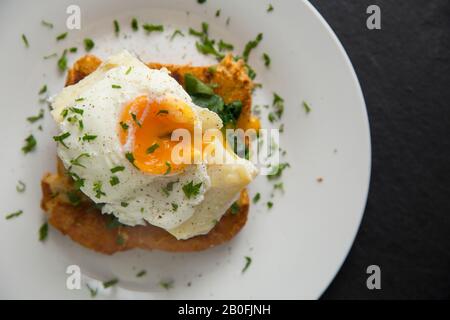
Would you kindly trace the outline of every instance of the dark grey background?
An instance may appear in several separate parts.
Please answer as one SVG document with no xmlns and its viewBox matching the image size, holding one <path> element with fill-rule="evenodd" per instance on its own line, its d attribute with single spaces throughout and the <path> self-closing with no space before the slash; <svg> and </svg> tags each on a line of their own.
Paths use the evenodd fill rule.
<svg viewBox="0 0 450 320">
<path fill-rule="evenodd" d="M 450 59 L 450 0 L 310 0 L 333 28 L 349 55 L 360 81 L 367 104 L 372 138 L 372 175 L 368 202 L 362 224 L 352 249 L 337 277 L 323 295 L 323 299 L 371 299 L 450 298 Z M 368 290 L 366 286 L 366 267 L 372 264 L 380 265 L 382 290 Z M 382 29 L 370 31 L 366 27 L 366 8 L 372 4 L 380 5 Z"/>
</svg>

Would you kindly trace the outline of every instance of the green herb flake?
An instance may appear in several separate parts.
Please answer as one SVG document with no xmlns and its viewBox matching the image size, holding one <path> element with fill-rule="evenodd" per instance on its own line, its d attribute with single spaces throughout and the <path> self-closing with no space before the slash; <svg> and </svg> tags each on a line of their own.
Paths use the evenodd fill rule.
<svg viewBox="0 0 450 320">
<path fill-rule="evenodd" d="M 259 33 L 255 39 L 256 40 L 249 41 L 246 45 L 244 49 L 243 56 L 245 62 L 247 62 L 251 51 L 258 46 L 258 44 L 262 41 L 263 37 L 263 33 Z"/>
<path fill-rule="evenodd" d="M 221 11 L 222 10 L 218 9 L 215 14 L 215 17 L 220 17 Z"/>
<path fill-rule="evenodd" d="M 202 4 L 206 3 L 206 0 L 198 0 L 196 1 L 200 4 Z"/>
<path fill-rule="evenodd" d="M 177 211 L 178 207 L 179 207 L 178 204 L 174 203 L 171 203 L 172 209 L 174 212 Z"/>
<path fill-rule="evenodd" d="M 166 160 L 165 164 L 167 168 L 165 173 L 164 174 L 164 175 L 168 175 L 171 171 L 172 169 L 171 164 L 167 161 Z"/>
<path fill-rule="evenodd" d="M 121 121 L 120 124 L 122 128 L 124 131 L 128 130 L 129 126 L 128 124 Z"/>
<path fill-rule="evenodd" d="M 139 28 L 137 19 L 135 18 L 133 18 L 131 22 L 131 27 L 133 31 L 138 31 Z"/>
<path fill-rule="evenodd" d="M 73 107 L 72 106 L 69 110 L 74 113 L 81 115 L 83 115 L 84 111 L 84 110 L 79 108 Z"/>
<path fill-rule="evenodd" d="M 109 281 L 103 282 L 103 286 L 105 290 L 106 289 L 114 286 L 117 284 L 118 284 L 119 280 L 116 278 L 110 280 Z"/>
<path fill-rule="evenodd" d="M 125 73 L 125 75 L 127 75 L 132 71 L 132 67 L 130 66 Z"/>
<path fill-rule="evenodd" d="M 107 229 L 114 229 L 119 227 L 122 226 L 122 225 L 118 219 L 118 218 L 112 215 L 110 215 L 106 225 Z"/>
<path fill-rule="evenodd" d="M 151 145 L 146 151 L 147 154 L 150 154 L 154 152 L 155 150 L 159 148 L 159 144 L 157 143 L 155 143 Z"/>
<path fill-rule="evenodd" d="M 116 176 L 111 176 L 110 181 L 111 186 L 114 186 L 120 183 L 120 181 L 118 177 Z"/>
<path fill-rule="evenodd" d="M 148 33 L 155 32 L 160 32 L 164 31 L 164 29 L 163 25 L 145 24 L 141 27 Z"/>
<path fill-rule="evenodd" d="M 230 51 L 234 49 L 234 46 L 232 44 L 224 42 L 223 40 L 220 40 L 218 44 L 219 51 L 228 51 L 226 50 Z"/>
<path fill-rule="evenodd" d="M 231 213 L 231 214 L 236 215 L 238 212 L 239 214 L 240 207 L 238 203 L 236 202 L 234 202 L 231 207 L 230 209 Z"/>
<path fill-rule="evenodd" d="M 47 92 L 47 85 L 43 85 L 41 89 L 39 90 L 38 94 L 41 95 Z"/>
<path fill-rule="evenodd" d="M 136 126 L 137 124 L 139 128 L 140 127 L 142 126 L 138 119 L 137 118 L 136 114 L 135 113 L 131 113 L 132 118 L 133 120 L 136 124 Z"/>
<path fill-rule="evenodd" d="M 278 119 L 281 119 L 282 116 L 284 111 L 284 99 L 280 97 L 277 93 L 273 93 L 273 99 L 272 106 L 276 115 Z"/>
<path fill-rule="evenodd" d="M 125 155 L 126 159 L 136 168 L 138 169 L 134 162 L 135 162 L 135 160 L 134 156 L 131 152 L 127 152 Z"/>
<path fill-rule="evenodd" d="M 176 181 L 168 182 L 166 186 L 162 188 L 163 193 L 167 196 L 169 196 L 171 191 L 173 191 L 173 187 L 177 182 L 178 184 L 179 180 Z"/>
<path fill-rule="evenodd" d="M 146 275 L 147 273 L 147 271 L 146 270 L 143 270 L 139 271 L 136 275 L 136 277 L 140 278 Z"/>
<path fill-rule="evenodd" d="M 48 223 L 46 222 L 44 223 L 43 223 L 39 229 L 39 241 L 43 242 L 44 241 L 47 239 L 48 235 Z"/>
<path fill-rule="evenodd" d="M 268 209 L 271 209 L 273 206 L 273 202 L 269 201 L 268 203 L 267 201 L 267 205 Z"/>
<path fill-rule="evenodd" d="M 129 203 L 125 202 L 121 202 L 121 206 L 124 207 L 128 207 Z"/>
<path fill-rule="evenodd" d="M 174 281 L 172 280 L 168 280 L 166 281 L 162 281 L 159 283 L 161 287 L 167 290 L 172 289 L 174 285 Z M 201 0 L 197 0 L 199 1 Z"/>
<path fill-rule="evenodd" d="M 26 48 L 29 48 L 29 43 L 27 38 L 25 34 L 21 34 L 23 35 L 21 37 L 24 44 Z"/>
<path fill-rule="evenodd" d="M 43 119 L 44 115 L 44 110 L 42 109 L 41 108 L 38 114 L 39 115 L 27 117 L 26 120 L 30 123 L 34 123 L 38 121 L 39 120 Z"/>
<path fill-rule="evenodd" d="M 95 195 L 97 199 L 101 198 L 102 196 L 106 196 L 106 195 L 102 190 L 102 182 L 100 181 L 95 181 L 93 185 L 93 191 L 97 194 Z"/>
<path fill-rule="evenodd" d="M 76 53 L 78 49 L 76 48 L 78 47 L 71 47 L 69 50 L 69 52 L 74 53 Z"/>
<path fill-rule="evenodd" d="M 94 48 L 95 44 L 93 40 L 89 38 L 86 38 L 83 40 L 84 44 L 85 50 L 88 51 L 92 50 Z"/>
<path fill-rule="evenodd" d="M 290 167 L 289 163 L 280 163 L 272 168 L 272 169 L 267 177 L 269 180 L 273 180 L 278 178 L 281 177 L 282 173 L 286 168 Z"/>
<path fill-rule="evenodd" d="M 81 159 L 85 157 L 88 158 L 90 157 L 90 155 L 86 153 L 82 153 L 77 157 L 71 160 L 70 161 L 71 165 L 76 166 L 83 167 L 81 168 L 86 168 L 85 166 L 80 163 Z"/>
<path fill-rule="evenodd" d="M 23 212 L 24 211 L 20 210 L 9 214 L 5 216 L 5 219 L 8 220 L 15 218 L 23 214 Z"/>
<path fill-rule="evenodd" d="M 68 32 L 64 32 L 66 33 L 59 34 L 56 38 L 57 41 L 60 41 L 66 38 L 68 34 Z"/>
<path fill-rule="evenodd" d="M 81 198 L 78 193 L 73 191 L 69 191 L 68 193 L 67 191 L 67 197 L 70 203 L 74 206 L 78 206 L 81 202 Z"/>
<path fill-rule="evenodd" d="M 23 150 L 24 154 L 26 154 L 34 150 L 35 150 L 37 143 L 33 135 L 31 133 L 25 140 L 25 144 L 22 148 L 22 152 Z"/>
<path fill-rule="evenodd" d="M 261 196 L 261 195 L 258 191 L 258 194 L 257 192 L 253 198 L 253 203 L 256 203 L 260 200 Z"/>
<path fill-rule="evenodd" d="M 126 170 L 125 169 L 125 167 L 123 166 L 117 166 L 109 170 L 112 172 L 110 173 L 114 173 L 118 172 Z"/>
<path fill-rule="evenodd" d="M 120 26 L 117 20 L 115 20 L 113 21 L 114 27 L 114 31 L 117 36 L 120 32 Z"/>
<path fill-rule="evenodd" d="M 267 53 L 263 53 L 262 58 L 263 56 L 264 64 L 267 67 L 269 67 L 271 63 L 271 59 L 269 55 Z"/>
<path fill-rule="evenodd" d="M 112 84 L 112 88 L 115 89 L 121 89 L 122 87 L 121 86 L 116 84 Z"/>
<path fill-rule="evenodd" d="M 57 64 L 60 71 L 63 72 L 67 69 L 67 60 L 66 53 L 67 55 L 67 50 L 64 50 L 63 53 L 59 59 L 58 58 Z"/>
<path fill-rule="evenodd" d="M 311 109 L 308 103 L 304 101 L 303 100 L 302 105 L 304 109 L 306 114 L 309 114 L 311 111 Z"/>
<path fill-rule="evenodd" d="M 74 186 L 77 190 L 84 186 L 85 179 L 83 179 L 80 177 L 75 173 L 69 170 L 68 172 L 67 172 L 74 181 Z"/>
<path fill-rule="evenodd" d="M 269 4 L 267 10 L 265 11 L 270 12 L 271 12 L 275 9 L 274 8 L 272 4 Z"/>
<path fill-rule="evenodd" d="M 93 298 L 95 298 L 97 296 L 98 290 L 97 288 L 94 289 L 89 286 L 89 284 L 86 284 L 87 287 L 90 293 L 90 297 Z"/>
<path fill-rule="evenodd" d="M 16 186 L 16 190 L 18 193 L 22 193 L 25 192 L 26 188 L 26 187 L 25 183 L 20 180 L 19 180 Z"/>
<path fill-rule="evenodd" d="M 89 141 L 87 142 L 95 140 L 97 137 L 97 135 L 94 135 L 84 134 L 83 138 L 82 136 L 82 141 Z"/>
<path fill-rule="evenodd" d="M 48 55 L 43 57 L 44 61 L 45 60 L 52 58 L 57 57 L 57 53 L 52 53 L 54 54 L 50 54 Z"/>
<path fill-rule="evenodd" d="M 180 30 L 178 29 L 174 31 L 170 38 L 171 42 L 177 35 L 184 37 L 185 36 L 183 32 Z"/>
<path fill-rule="evenodd" d="M 245 265 L 243 269 L 242 268 L 242 273 L 246 272 L 247 270 L 250 266 L 252 262 L 252 258 L 247 256 L 245 256 Z"/>
<path fill-rule="evenodd" d="M 162 109 L 158 111 L 157 114 L 157 115 L 164 114 L 169 114 L 169 111 L 164 109 Z"/>
<path fill-rule="evenodd" d="M 52 29 L 54 27 L 53 23 L 43 20 L 41 22 L 42 25 L 48 28 Z"/>
<path fill-rule="evenodd" d="M 202 186 L 202 182 L 198 183 L 199 184 L 194 184 L 193 181 L 190 181 L 190 182 L 182 187 L 182 189 L 187 198 L 190 199 L 197 196 L 199 194 L 201 186 Z"/>
</svg>

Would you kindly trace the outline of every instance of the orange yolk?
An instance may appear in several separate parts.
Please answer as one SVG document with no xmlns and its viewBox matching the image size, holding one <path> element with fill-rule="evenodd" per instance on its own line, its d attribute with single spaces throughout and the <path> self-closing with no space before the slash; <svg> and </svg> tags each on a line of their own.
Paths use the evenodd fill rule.
<svg viewBox="0 0 450 320">
<path fill-rule="evenodd" d="M 119 120 L 119 138 L 122 145 L 125 145 L 130 138 L 133 142 L 131 147 L 134 158 L 134 165 L 140 170 L 147 173 L 161 175 L 178 172 L 182 171 L 186 164 L 182 163 L 174 163 L 172 160 L 172 150 L 180 141 L 171 141 L 171 135 L 174 130 L 179 129 L 187 129 L 192 134 L 194 130 L 195 116 L 191 108 L 184 102 L 174 98 L 165 98 L 159 101 L 149 101 L 148 96 L 140 96 L 130 102 L 124 107 Z"/>
</svg>

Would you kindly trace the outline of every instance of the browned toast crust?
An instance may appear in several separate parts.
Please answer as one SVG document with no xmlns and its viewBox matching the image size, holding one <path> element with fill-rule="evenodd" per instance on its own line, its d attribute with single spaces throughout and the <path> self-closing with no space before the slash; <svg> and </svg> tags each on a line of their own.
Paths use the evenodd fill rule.
<svg viewBox="0 0 450 320">
<path fill-rule="evenodd" d="M 151 225 L 131 227 L 111 224 L 111 216 L 102 214 L 92 201 L 74 189 L 73 181 L 66 173 L 61 161 L 58 161 L 58 169 L 56 174 L 47 173 L 43 178 L 41 183 L 43 194 L 41 206 L 48 216 L 48 221 L 52 226 L 83 246 L 101 253 L 110 254 L 135 248 L 181 252 L 200 251 L 226 242 L 233 238 L 242 228 L 246 224 L 249 208 L 249 198 L 246 190 L 242 190 L 239 201 L 239 212 L 232 214 L 230 209 L 208 234 L 198 236 L 185 240 L 178 240 L 165 230 Z M 164 65 L 157 63 L 148 63 L 149 68 L 159 69 L 165 67 L 170 71 L 172 76 L 183 86 L 184 73 L 191 73 L 201 80 L 207 83 L 216 83 L 215 92 L 223 98 L 226 103 L 238 100 L 243 102 L 243 109 L 238 122 L 238 127 L 244 127 L 250 121 L 251 111 L 251 94 L 253 83 L 247 75 L 242 61 L 235 62 L 229 54 L 215 67 L 203 67 L 168 65 Z M 66 82 L 66 86 L 76 83 L 94 71 L 101 64 L 101 60 L 92 55 L 86 55 L 77 61 L 69 71 Z M 76 205 L 70 202 L 68 196 L 69 192 L 75 192 L 81 199 L 80 203 Z"/>
</svg>

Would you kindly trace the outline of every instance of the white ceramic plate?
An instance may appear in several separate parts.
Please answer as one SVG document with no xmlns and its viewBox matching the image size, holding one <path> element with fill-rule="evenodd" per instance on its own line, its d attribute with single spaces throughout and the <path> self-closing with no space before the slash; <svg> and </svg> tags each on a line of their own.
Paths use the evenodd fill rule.
<svg viewBox="0 0 450 320">
<path fill-rule="evenodd" d="M 25 214 L 13 220 L 0 219 L 0 298 L 90 298 L 85 282 L 100 288 L 100 282 L 115 277 L 121 279 L 118 287 L 99 291 L 98 298 L 191 298 L 261 298 L 318 298 L 330 283 L 342 264 L 354 240 L 365 206 L 370 174 L 370 142 L 368 121 L 362 93 L 350 61 L 333 32 L 311 5 L 305 1 L 208 1 L 202 6 L 194 0 L 186 1 L 117 1 L 3 1 L 0 5 L 0 38 L 2 42 L 0 85 L 2 104 L 1 191 L 0 213 L 4 214 L 21 209 Z M 55 171 L 55 147 L 52 137 L 57 131 L 46 110 L 42 132 L 25 121 L 25 117 L 37 114 L 39 109 L 38 92 L 43 84 L 47 84 L 50 92 L 55 93 L 63 87 L 64 77 L 57 70 L 55 58 L 44 60 L 43 56 L 55 53 L 60 55 L 64 48 L 78 46 L 78 53 L 68 55 L 70 64 L 84 53 L 82 38 L 91 37 L 97 42 L 93 53 L 104 57 L 124 47 L 136 53 L 145 61 L 204 64 L 214 62 L 213 58 L 202 56 L 196 51 L 193 37 L 180 37 L 173 41 L 169 39 L 174 29 L 199 28 L 202 21 L 210 23 L 210 37 L 234 43 L 236 53 L 241 53 L 247 41 L 262 31 L 264 39 L 251 55 L 250 63 L 258 74 L 256 81 L 265 85 L 255 95 L 254 104 L 270 104 L 273 92 L 279 93 L 286 101 L 281 147 L 288 151 L 286 160 L 292 165 L 284 174 L 285 193 L 275 195 L 273 208 L 269 211 L 266 205 L 272 189 L 265 177 L 259 177 L 251 187 L 251 195 L 261 191 L 262 200 L 251 208 L 249 221 L 241 233 L 228 244 L 204 252 L 188 254 L 135 251 L 105 256 L 86 250 L 51 228 L 46 243 L 38 242 L 37 234 L 44 217 L 39 205 L 41 194 L 39 182 L 44 171 Z M 65 31 L 66 7 L 75 2 L 81 7 L 82 29 L 70 32 L 65 40 L 57 42 L 55 36 Z M 130 25 L 131 17 L 136 17 L 142 22 L 165 24 L 165 32 L 148 36 L 142 31 L 133 34 Z M 80 266 L 84 283 L 81 290 L 67 290 L 66 285 L 66 267 L 74 264 Z M 32 132 L 39 141 L 36 152 L 24 156 L 21 151 L 24 138 Z M 163 291 L 158 285 L 161 280 L 174 280 L 174 288 Z M 266 69 L 261 58 L 263 51 L 272 57 L 272 68 Z M 17 180 L 25 181 L 28 189 L 22 195 L 15 191 Z M 121 37 L 114 37 L 112 19 L 117 19 L 121 26 Z M 246 256 L 252 257 L 253 262 L 247 272 L 241 273 Z M 312 111 L 307 115 L 301 105 L 303 99 L 311 105 Z M 51 21 L 55 28 L 49 29 L 41 25 L 41 20 Z M 147 269 L 146 277 L 136 279 L 135 275 L 141 269 Z M 25 33 L 31 46 L 26 49 L 20 37 Z M 274 12 L 266 13 L 269 2 L 274 6 Z M 221 9 L 221 17 L 215 17 L 216 9 Z"/>
</svg>

